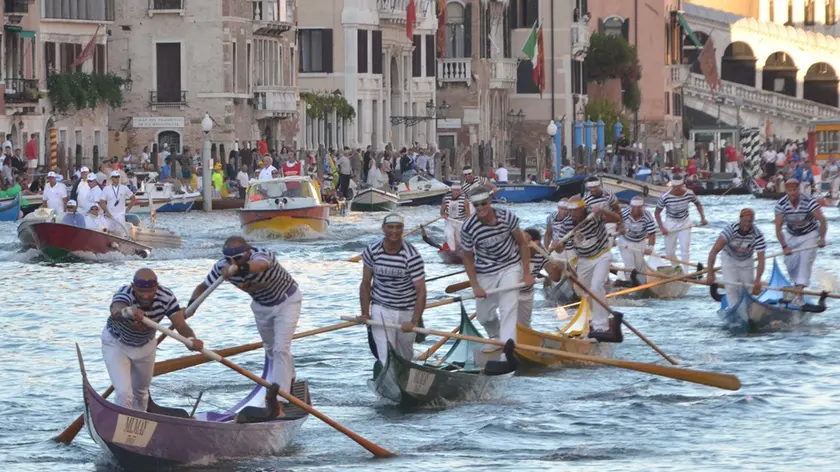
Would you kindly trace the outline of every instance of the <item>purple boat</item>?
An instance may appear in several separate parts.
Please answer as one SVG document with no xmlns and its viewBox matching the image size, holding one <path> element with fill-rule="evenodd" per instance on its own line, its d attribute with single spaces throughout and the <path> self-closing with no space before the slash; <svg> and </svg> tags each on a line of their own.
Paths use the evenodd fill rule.
<svg viewBox="0 0 840 472">
<path fill-rule="evenodd" d="M 80 349 L 77 344 L 77 352 L 83 379 L 85 410 L 84 419 L 93 440 L 111 454 L 116 463 L 126 469 L 158 469 L 199 463 L 203 465 L 217 461 L 279 455 L 292 443 L 299 429 L 308 416 L 307 412 L 293 405 L 284 405 L 284 417 L 262 422 L 236 423 L 234 419 L 246 406 L 264 407 L 265 388 L 259 385 L 234 407 L 222 413 L 202 413 L 191 417 L 185 410 L 158 407 L 150 400 L 150 408 L 154 413 L 127 409 L 109 402 L 95 391 L 88 381 Z M 307 382 L 294 382 L 292 394 L 311 405 Z M 262 377 L 266 378 L 272 364 L 266 359 Z"/>
</svg>

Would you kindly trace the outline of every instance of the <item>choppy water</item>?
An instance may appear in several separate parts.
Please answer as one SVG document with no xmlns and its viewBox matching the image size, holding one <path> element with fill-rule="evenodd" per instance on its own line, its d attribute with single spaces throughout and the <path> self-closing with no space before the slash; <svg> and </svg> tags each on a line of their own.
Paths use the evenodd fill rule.
<svg viewBox="0 0 840 472">
<path fill-rule="evenodd" d="M 378 445 L 400 453 L 397 459 L 379 460 L 316 418 L 309 418 L 288 455 L 191 469 L 211 471 L 296 470 L 574 470 L 585 469 L 614 470 L 837 470 L 836 452 L 840 447 L 840 343 L 838 309 L 832 307 L 805 326 L 790 331 L 756 336 L 733 337 L 720 329 L 715 304 L 701 286 L 679 301 L 640 301 L 621 306 L 627 320 L 685 366 L 738 374 L 744 387 L 735 393 L 612 368 L 556 371 L 511 379 L 503 396 L 496 401 L 405 413 L 375 398 L 366 385 L 372 363 L 363 329 L 351 328 L 294 342 L 298 377 L 308 379 L 315 407 Z M 70 447 L 50 441 L 82 411 L 80 376 L 73 343 L 80 343 L 93 385 L 103 391 L 109 382 L 101 357 L 99 339 L 112 293 L 143 265 L 156 269 L 161 281 L 185 300 L 219 254 L 224 237 L 240 232 L 235 212 L 193 213 L 186 215 L 160 215 L 158 224 L 181 231 L 184 249 L 155 251 L 150 260 L 122 259 L 103 263 L 48 265 L 33 251 L 20 250 L 13 224 L 0 223 L 0 302 L 0 333 L 0 471 L 104 471 L 115 470 L 84 429 Z M 341 315 L 357 315 L 361 265 L 343 262 L 378 237 L 380 215 L 353 214 L 335 219 L 327 239 L 303 243 L 276 241 L 256 243 L 274 249 L 302 287 L 304 302 L 299 331 L 334 324 Z M 152 390 L 158 404 L 188 408 L 201 390 L 203 409 L 226 408 L 252 388 L 247 379 L 214 363 L 156 378 Z M 246 295 L 224 285 L 204 304 L 190 323 L 209 348 L 228 347 L 258 340 Z M 756 208 L 760 227 L 773 242 L 772 202 L 743 197 L 704 197 L 710 226 L 693 231 L 693 260 L 703 260 L 722 226 L 735 220 L 742 205 Z M 616 356 L 626 359 L 662 362 L 652 350 L 628 333 Z M 427 312 L 428 327 L 451 330 L 459 318 L 457 305 Z M 525 226 L 543 223 L 552 203 L 513 206 Z M 434 251 L 413 235 L 410 240 L 424 253 L 429 278 L 454 270 L 438 263 Z M 534 326 L 548 331 L 562 324 L 550 308 L 538 308 L 533 317 Z M 840 243 L 822 250 L 816 266 L 825 271 L 837 271 Z M 408 228 L 437 216 L 435 207 L 405 209 Z M 158 360 L 187 354 L 183 346 L 169 339 L 159 349 Z M 256 352 L 232 358 L 245 367 L 258 372 L 263 354 Z M 430 283 L 430 298 L 441 297 L 445 286 L 464 278 L 454 277 Z M 830 241 L 837 241 L 838 209 L 827 209 Z M 440 239 L 439 225 L 429 230 Z"/>
</svg>

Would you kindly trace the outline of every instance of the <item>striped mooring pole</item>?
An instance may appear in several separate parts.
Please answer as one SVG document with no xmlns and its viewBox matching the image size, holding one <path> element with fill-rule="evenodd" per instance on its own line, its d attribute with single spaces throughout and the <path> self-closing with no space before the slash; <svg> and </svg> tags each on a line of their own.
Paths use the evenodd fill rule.
<svg viewBox="0 0 840 472">
<path fill-rule="evenodd" d="M 49 130 L 50 146 L 50 162 L 49 171 L 55 171 L 58 167 L 57 144 L 57 132 L 56 128 L 52 128 Z"/>
</svg>

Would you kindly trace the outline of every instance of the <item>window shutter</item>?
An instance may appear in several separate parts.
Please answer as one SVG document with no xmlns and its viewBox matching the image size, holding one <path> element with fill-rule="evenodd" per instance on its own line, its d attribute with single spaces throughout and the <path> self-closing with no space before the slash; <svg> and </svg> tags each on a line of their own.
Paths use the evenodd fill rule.
<svg viewBox="0 0 840 472">
<path fill-rule="evenodd" d="M 370 71 L 374 74 L 383 74 L 382 64 L 383 66 L 382 55 L 382 32 L 378 30 L 374 30 L 371 32 L 372 38 L 372 71 Z"/>
<path fill-rule="evenodd" d="M 629 38 L 629 29 L 630 27 L 629 22 L 629 18 L 623 21 L 621 28 L 622 35 L 627 42 L 630 43 Z"/>
<path fill-rule="evenodd" d="M 598 22 L 598 31 L 601 35 L 602 34 L 605 32 L 605 28 L 603 19 L 599 19 Z"/>
<path fill-rule="evenodd" d="M 511 44 L 511 28 L 503 28 L 503 55 L 506 59 L 512 57 Z M 510 24 L 510 16 L 513 10 L 512 8 L 507 8 L 504 13 L 503 20 L 503 24 Z"/>
<path fill-rule="evenodd" d="M 436 52 L 435 43 L 435 35 L 430 34 L 425 36 L 426 44 L 426 77 L 436 77 L 436 65 L 435 56 Z"/>
<path fill-rule="evenodd" d="M 519 61 L 517 68 L 517 75 L 516 94 L 539 94 L 539 89 L 534 82 L 533 75 L 533 69 L 531 61 L 527 60 Z"/>
<path fill-rule="evenodd" d="M 333 29 L 324 29 L 322 32 L 322 64 L 324 73 L 333 73 Z"/>
<path fill-rule="evenodd" d="M 422 44 L 420 35 L 413 35 L 413 43 L 414 49 L 412 55 L 412 77 L 422 77 L 422 55 L 421 44 Z"/>
<path fill-rule="evenodd" d="M 357 32 L 357 56 L 358 58 L 357 63 L 358 73 L 368 73 L 368 31 L 364 29 L 359 29 Z"/>
<path fill-rule="evenodd" d="M 519 5 L 521 0 L 511 0 L 507 8 L 508 16 L 508 24 L 510 30 L 519 28 L 518 19 L 518 13 Z M 508 34 L 509 36 L 509 31 L 506 31 Z"/>
<path fill-rule="evenodd" d="M 465 5 L 464 14 L 464 51 L 465 57 L 472 57 L 472 4 Z"/>
</svg>

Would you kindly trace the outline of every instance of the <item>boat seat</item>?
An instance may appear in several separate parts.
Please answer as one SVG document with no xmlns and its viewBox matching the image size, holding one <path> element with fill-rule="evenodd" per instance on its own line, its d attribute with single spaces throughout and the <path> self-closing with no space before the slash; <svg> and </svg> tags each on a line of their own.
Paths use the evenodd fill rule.
<svg viewBox="0 0 840 472">
<path fill-rule="evenodd" d="M 152 399 L 150 394 L 147 408 L 147 412 L 150 413 L 179 418 L 191 419 L 191 416 L 185 409 L 164 407 L 156 404 Z"/>
</svg>

